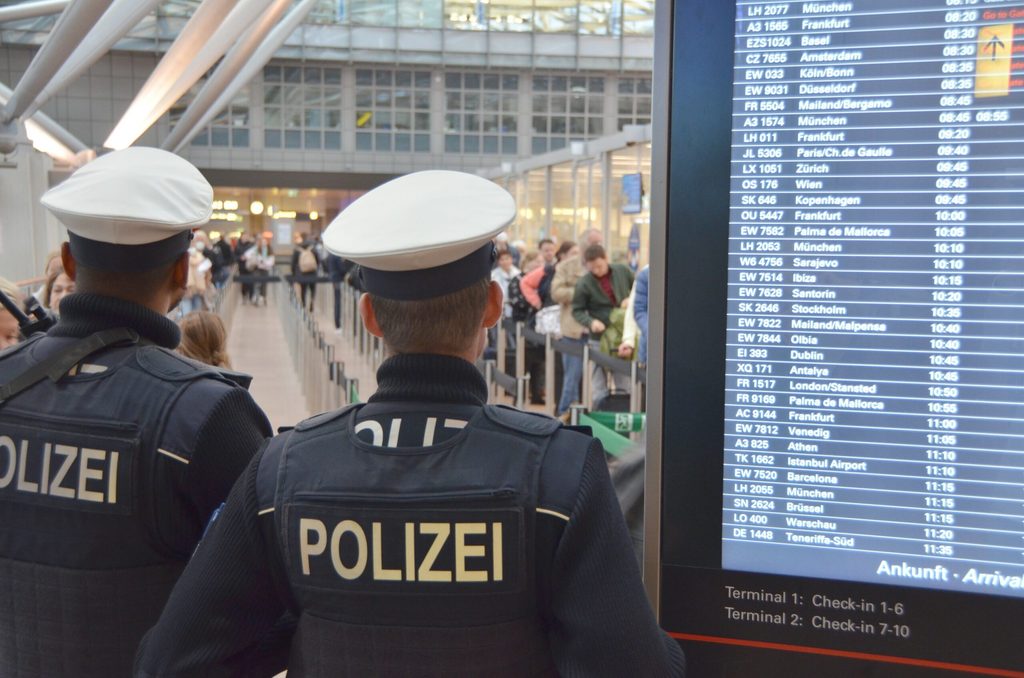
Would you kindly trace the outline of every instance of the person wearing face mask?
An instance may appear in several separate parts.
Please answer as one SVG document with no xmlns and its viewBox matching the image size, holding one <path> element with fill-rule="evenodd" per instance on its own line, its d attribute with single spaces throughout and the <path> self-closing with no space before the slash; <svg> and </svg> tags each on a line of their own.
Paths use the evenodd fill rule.
<svg viewBox="0 0 1024 678">
<path fill-rule="evenodd" d="M 106 154 L 81 168 L 44 195 L 41 202 L 71 234 L 61 253 L 64 271 L 77 285 L 76 293 L 60 300 L 61 320 L 45 334 L 37 334 L 0 355 L 0 467 L 20 481 L 0 484 L 0 569 L 0 676 L 101 678 L 130 675 L 134 651 L 145 629 L 154 623 L 211 517 L 272 427 L 246 390 L 247 377 L 193 362 L 173 353 L 181 338 L 177 326 L 166 317 L 187 292 L 191 231 L 210 220 L 213 190 L 196 168 L 176 155 L 153 148 L 134 147 Z M 246 667 L 238 667 L 238 675 L 255 675 Z"/>
</svg>

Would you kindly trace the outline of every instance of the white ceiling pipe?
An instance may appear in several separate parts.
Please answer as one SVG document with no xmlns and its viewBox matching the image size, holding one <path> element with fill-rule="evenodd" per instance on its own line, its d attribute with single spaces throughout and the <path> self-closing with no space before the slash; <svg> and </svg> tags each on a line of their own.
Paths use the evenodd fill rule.
<svg viewBox="0 0 1024 678">
<path fill-rule="evenodd" d="M 43 113 L 38 113 L 25 120 L 26 133 L 36 150 L 47 154 L 55 159 L 71 165 L 77 165 L 79 156 L 75 154 L 87 152 L 88 150 L 84 143 L 79 140 L 64 128 Z M 0 104 L 6 103 L 12 95 L 12 90 L 0 82 Z"/>
<path fill-rule="evenodd" d="M 76 0 L 64 11 L 18 83 L 12 95 L 0 116 L 0 123 L 8 123 L 21 116 L 28 108 L 39 93 L 79 44 L 109 6 L 112 0 Z"/>
<path fill-rule="evenodd" d="M 155 83 L 145 96 L 141 91 L 106 141 L 105 146 L 117 149 L 130 146 L 147 130 L 220 59 L 241 34 L 248 29 L 272 0 L 235 0 L 233 8 L 223 20 L 212 26 L 201 28 L 202 32 L 211 31 L 212 35 L 187 54 L 185 59 L 172 70 L 168 70 L 166 79 L 155 80 L 156 73 L 147 81 L 144 92 L 151 82 Z M 213 2 L 220 3 L 224 0 L 206 0 L 200 9 Z M 195 20 L 195 14 L 182 34 L 189 30 Z M 158 67 L 171 56 L 170 50 Z"/>
<path fill-rule="evenodd" d="M 44 0 L 37 2 L 26 2 L 0 8 L 0 23 L 8 22 L 54 14 L 62 12 L 72 0 Z"/>
<path fill-rule="evenodd" d="M 211 121 L 216 114 L 227 106 L 241 88 L 247 84 L 258 74 L 279 48 L 301 23 L 316 4 L 318 0 L 302 0 L 268 36 L 265 41 L 246 63 L 244 67 L 223 91 L 213 105 L 208 108 L 203 116 L 174 149 L 176 153 Z"/>
<path fill-rule="evenodd" d="M 205 84 L 162 144 L 163 149 L 176 151 L 188 132 L 194 127 L 240 71 L 263 42 L 268 34 L 291 4 L 292 0 L 274 0 L 272 4 L 242 38 L 232 47 Z"/>
<path fill-rule="evenodd" d="M 35 99 L 26 112 L 29 116 L 40 108 L 56 94 L 73 82 L 105 54 L 126 34 L 159 4 L 160 0 L 114 0 L 114 2 L 77 48 Z"/>
</svg>

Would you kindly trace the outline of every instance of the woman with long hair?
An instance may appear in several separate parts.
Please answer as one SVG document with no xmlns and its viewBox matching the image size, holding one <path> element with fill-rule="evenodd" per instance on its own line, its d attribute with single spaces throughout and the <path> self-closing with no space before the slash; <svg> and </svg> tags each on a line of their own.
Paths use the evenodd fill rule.
<svg viewBox="0 0 1024 678">
<path fill-rule="evenodd" d="M 183 317 L 179 323 L 182 337 L 177 351 L 187 357 L 212 366 L 231 369 L 231 363 L 227 351 L 227 336 L 225 327 L 220 317 L 213 313 L 206 311 L 195 311 Z"/>
</svg>

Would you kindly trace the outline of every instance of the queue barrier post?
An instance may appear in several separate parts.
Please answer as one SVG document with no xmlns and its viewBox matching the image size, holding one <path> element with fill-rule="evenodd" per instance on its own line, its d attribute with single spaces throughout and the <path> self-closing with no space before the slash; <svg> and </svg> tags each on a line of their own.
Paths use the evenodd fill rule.
<svg viewBox="0 0 1024 678">
<path fill-rule="evenodd" d="M 591 402 L 592 392 L 592 370 L 590 356 L 590 347 L 589 342 L 583 344 L 583 370 L 581 388 L 581 400 L 584 406 L 588 407 Z"/>
<path fill-rule="evenodd" d="M 555 416 L 557 405 L 557 394 L 558 390 L 555 381 L 556 370 L 555 365 L 556 355 L 553 344 L 553 338 L 551 334 L 546 334 L 544 346 L 545 352 L 545 390 L 546 388 L 544 410 L 549 416 Z"/>
</svg>

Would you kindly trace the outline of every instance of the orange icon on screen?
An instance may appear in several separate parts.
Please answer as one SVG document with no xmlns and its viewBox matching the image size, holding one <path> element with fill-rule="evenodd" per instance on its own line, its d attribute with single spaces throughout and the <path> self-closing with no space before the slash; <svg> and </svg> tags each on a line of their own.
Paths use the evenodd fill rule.
<svg viewBox="0 0 1024 678">
<path fill-rule="evenodd" d="M 977 46 L 975 90 L 975 96 L 979 98 L 1005 96 L 1009 95 L 1014 27 L 1012 23 L 983 26 L 979 31 Z"/>
</svg>

